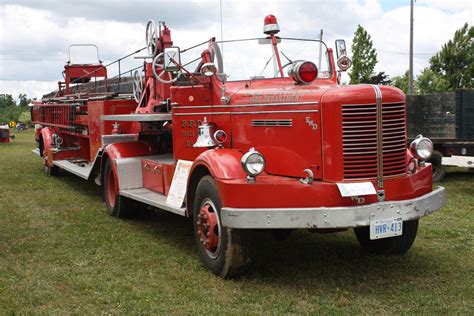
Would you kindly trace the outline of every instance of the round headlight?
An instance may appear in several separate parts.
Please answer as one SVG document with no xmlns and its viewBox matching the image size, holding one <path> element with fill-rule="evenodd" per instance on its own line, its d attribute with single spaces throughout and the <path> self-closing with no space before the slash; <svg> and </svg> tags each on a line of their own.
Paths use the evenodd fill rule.
<svg viewBox="0 0 474 316">
<path fill-rule="evenodd" d="M 247 153 L 242 156 L 241 163 L 242 167 L 247 174 L 252 177 L 256 176 L 260 174 L 264 171 L 265 167 L 265 160 L 263 156 L 257 151 L 253 148 L 251 148 Z"/>
<path fill-rule="evenodd" d="M 421 135 L 418 135 L 416 139 L 410 144 L 410 149 L 413 155 L 418 159 L 422 160 L 426 160 L 430 158 L 432 154 L 433 150 L 433 144 L 431 140 Z"/>
</svg>

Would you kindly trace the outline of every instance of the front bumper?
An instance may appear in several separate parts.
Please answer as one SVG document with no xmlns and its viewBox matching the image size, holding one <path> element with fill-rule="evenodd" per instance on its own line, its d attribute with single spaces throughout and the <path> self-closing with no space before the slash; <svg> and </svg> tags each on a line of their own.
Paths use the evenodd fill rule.
<svg viewBox="0 0 474 316">
<path fill-rule="evenodd" d="M 413 199 L 398 201 L 389 201 L 379 202 L 361 206 L 339 207 L 293 208 L 239 208 L 223 207 L 221 210 L 221 219 L 223 226 L 231 228 L 248 229 L 314 228 L 324 229 L 357 227 L 370 225 L 370 221 L 377 220 L 395 218 L 402 218 L 403 221 L 412 220 L 428 215 L 442 208 L 445 204 L 445 188 L 439 187 L 431 192 Z"/>
</svg>

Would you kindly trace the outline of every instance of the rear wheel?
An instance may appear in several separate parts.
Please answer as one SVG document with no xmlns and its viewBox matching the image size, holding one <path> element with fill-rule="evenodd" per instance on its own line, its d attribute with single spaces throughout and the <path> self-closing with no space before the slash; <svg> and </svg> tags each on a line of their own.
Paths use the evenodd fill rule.
<svg viewBox="0 0 474 316">
<path fill-rule="evenodd" d="M 403 222 L 403 235 L 394 237 L 380 239 L 374 240 L 370 240 L 370 230 L 369 226 L 354 228 L 355 234 L 362 248 L 372 253 L 381 254 L 401 254 L 405 253 L 410 249 L 414 242 L 417 234 L 418 224 L 418 219 L 416 220 Z"/>
<path fill-rule="evenodd" d="M 435 182 L 440 182 L 445 177 L 446 173 L 446 166 L 442 166 L 442 158 L 443 156 L 441 152 L 437 151 L 433 151 L 432 155 L 428 161 L 432 164 L 432 180 Z"/>
<path fill-rule="evenodd" d="M 60 168 L 58 166 L 52 165 L 54 166 L 50 166 L 46 164 L 44 166 L 44 170 L 45 174 L 49 175 L 50 176 L 58 176 L 60 172 Z"/>
<path fill-rule="evenodd" d="M 118 185 L 116 182 L 116 176 L 114 171 L 112 167 L 111 161 L 112 160 L 108 159 L 105 164 L 104 181 L 104 199 L 108 213 L 112 216 L 119 218 L 125 218 L 130 217 L 133 212 L 135 202 L 122 196 L 118 193 Z"/>
<path fill-rule="evenodd" d="M 248 266 L 251 260 L 250 248 L 251 236 L 251 231 L 228 228 L 222 226 L 220 217 L 221 203 L 217 189 L 214 180 L 211 176 L 204 176 L 200 181 L 197 188 L 194 203 L 193 217 L 194 227 L 194 234 L 200 258 L 205 267 L 218 276 L 225 278 L 230 278 L 238 276 L 242 274 Z"/>
</svg>

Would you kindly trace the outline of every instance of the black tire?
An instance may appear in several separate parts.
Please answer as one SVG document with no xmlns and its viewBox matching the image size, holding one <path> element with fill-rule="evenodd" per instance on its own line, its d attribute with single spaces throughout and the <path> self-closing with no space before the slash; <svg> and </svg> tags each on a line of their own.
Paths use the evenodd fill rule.
<svg viewBox="0 0 474 316">
<path fill-rule="evenodd" d="M 60 168 L 58 166 L 52 165 L 54 166 L 49 166 L 45 164 L 44 166 L 44 170 L 45 174 L 49 175 L 50 176 L 58 176 L 60 173 Z"/>
<path fill-rule="evenodd" d="M 207 175 L 202 178 L 198 184 L 195 196 L 193 214 L 193 220 L 194 234 L 199 256 L 204 266 L 214 274 L 223 278 L 232 278 L 237 277 L 244 273 L 251 261 L 251 231 L 222 227 L 220 219 L 221 201 L 213 178 Z M 202 218 L 206 215 L 207 219 Z"/>
<path fill-rule="evenodd" d="M 286 240 L 289 238 L 293 231 L 293 229 L 277 229 L 271 231 L 272 234 L 274 239 L 277 241 L 281 242 Z"/>
<path fill-rule="evenodd" d="M 105 166 L 103 184 L 104 182 L 104 200 L 108 214 L 115 217 L 120 218 L 127 218 L 131 217 L 134 213 L 135 205 L 134 201 L 115 193 L 115 189 L 116 185 L 115 180 L 115 174 L 111 164 L 111 160 L 107 159 Z"/>
<path fill-rule="evenodd" d="M 433 151 L 433 152 L 432 156 L 428 160 L 432 165 L 432 178 L 433 182 L 439 182 L 443 180 L 446 174 L 446 166 L 442 166 L 442 159 L 443 155 L 441 152 L 437 151 Z"/>
<path fill-rule="evenodd" d="M 418 226 L 418 219 L 416 220 L 403 222 L 403 235 L 399 236 L 375 240 L 370 240 L 370 235 L 369 226 L 361 227 L 354 228 L 355 234 L 362 248 L 367 251 L 371 253 L 382 254 L 401 254 L 405 253 L 410 249 L 414 242 L 417 234 Z"/>
</svg>

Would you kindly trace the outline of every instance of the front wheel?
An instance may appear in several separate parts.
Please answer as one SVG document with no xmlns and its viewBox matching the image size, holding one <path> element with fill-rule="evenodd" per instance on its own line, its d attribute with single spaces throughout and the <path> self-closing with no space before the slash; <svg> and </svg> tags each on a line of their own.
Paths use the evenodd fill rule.
<svg viewBox="0 0 474 316">
<path fill-rule="evenodd" d="M 370 240 L 370 227 L 368 226 L 354 228 L 355 234 L 362 248 L 372 253 L 381 254 L 401 254 L 405 253 L 410 249 L 414 242 L 417 234 L 419 219 L 416 220 L 403 222 L 403 234 L 400 236 L 386 238 L 374 240 Z"/>
<path fill-rule="evenodd" d="M 251 261 L 250 248 L 250 231 L 222 227 L 220 217 L 221 203 L 217 189 L 214 180 L 211 176 L 204 176 L 200 181 L 197 188 L 194 203 L 193 215 L 194 229 L 194 234 L 200 258 L 204 266 L 213 273 L 223 278 L 230 278 L 240 276 L 245 270 Z"/>
<path fill-rule="evenodd" d="M 104 181 L 104 200 L 106 205 L 107 211 L 110 215 L 119 218 L 125 218 L 130 217 L 133 212 L 134 206 L 134 201 L 131 200 L 122 196 L 118 192 L 118 184 L 116 181 L 116 176 L 114 171 L 112 167 L 111 161 L 112 160 L 108 159 L 105 164 Z"/>
</svg>

